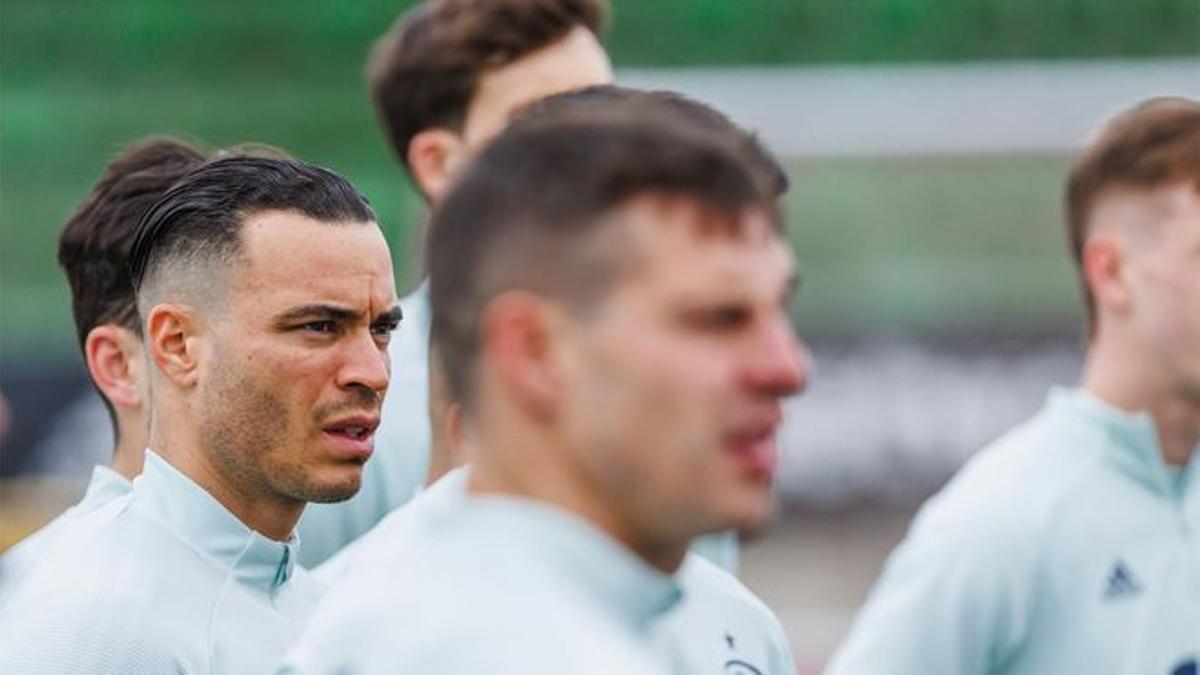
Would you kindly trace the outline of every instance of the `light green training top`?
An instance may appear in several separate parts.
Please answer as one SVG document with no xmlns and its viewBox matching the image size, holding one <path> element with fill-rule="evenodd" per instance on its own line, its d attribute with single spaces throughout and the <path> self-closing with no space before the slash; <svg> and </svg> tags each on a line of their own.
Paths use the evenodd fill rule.
<svg viewBox="0 0 1200 675">
<path fill-rule="evenodd" d="M 414 504 L 389 517 L 388 528 L 371 533 L 376 543 L 343 568 L 342 578 L 318 608 L 304 634 L 288 655 L 280 673 L 438 673 L 442 675 L 661 674 L 671 672 L 669 662 L 656 643 L 656 628 L 681 597 L 675 579 L 652 568 L 586 522 L 557 508 L 519 498 L 465 495 L 463 472 L 455 472 L 438 482 Z"/>
<path fill-rule="evenodd" d="M 42 552 L 66 524 L 81 516 L 91 512 L 118 497 L 128 494 L 132 488 L 132 483 L 109 467 L 96 465 L 85 492 L 80 501 L 66 510 L 43 527 L 28 536 L 0 556 L 0 606 L 29 569 L 33 568 Z"/>
<path fill-rule="evenodd" d="M 780 623 L 771 611 L 732 575 L 701 556 L 690 554 L 675 578 L 683 594 L 680 603 L 663 617 L 651 636 L 656 650 L 676 673 L 724 675 L 731 673 L 759 673 L 763 675 L 793 675 L 795 663 Z M 388 516 L 370 533 L 312 572 L 316 577 L 330 586 L 329 601 L 318 608 L 313 622 L 327 627 L 311 629 L 294 655 L 299 672 L 320 672 L 340 664 L 304 660 L 331 656 L 325 645 L 339 625 L 354 619 L 355 594 L 375 592 L 367 585 L 350 581 L 364 569 L 379 566 L 413 548 L 414 530 L 460 504 L 466 496 L 467 468 L 452 471 L 408 505 Z M 405 584 L 397 583 L 397 592 L 404 592 Z"/>
<path fill-rule="evenodd" d="M 325 587 L 295 564 L 296 543 L 273 541 L 247 528 L 208 493 L 152 451 L 147 451 L 144 473 L 133 484 L 132 492 L 62 526 L 0 610 L 0 673 L 268 673 L 299 632 Z"/>
<path fill-rule="evenodd" d="M 1125 415 L 1082 391 L 1054 391 L 1042 412 L 980 453 L 918 514 L 909 534 L 888 559 L 882 576 L 827 673 L 833 675 L 922 673 L 928 675 L 1104 673 L 1114 675 L 1196 675 L 1200 657 L 1200 447 L 1193 451 L 1189 465 L 1174 477 L 1163 461 L 1154 424 L 1147 414 Z"/>
</svg>

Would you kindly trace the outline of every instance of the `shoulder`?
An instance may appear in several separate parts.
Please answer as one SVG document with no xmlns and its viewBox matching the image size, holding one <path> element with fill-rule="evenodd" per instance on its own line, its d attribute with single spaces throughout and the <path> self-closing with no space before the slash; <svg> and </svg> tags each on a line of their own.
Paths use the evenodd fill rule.
<svg viewBox="0 0 1200 675">
<path fill-rule="evenodd" d="M 664 625 L 666 637 L 682 651 L 694 656 L 702 663 L 719 663 L 735 657 L 743 661 L 770 667 L 768 673 L 791 673 L 794 661 L 784 629 L 774 612 L 756 595 L 734 576 L 714 563 L 696 554 L 689 554 L 677 575 L 684 595 L 678 608 L 666 617 Z"/>
<path fill-rule="evenodd" d="M 1064 502 L 1071 500 L 1100 468 L 1099 456 L 1077 429 L 1068 428 L 1044 410 L 1033 418 L 1010 431 L 980 451 L 947 484 L 943 489 L 923 506 L 914 521 L 909 537 L 925 535 L 971 541 L 985 548 L 1026 543 L 1036 545 L 1045 538 Z"/>
<path fill-rule="evenodd" d="M 186 663 L 187 645 L 205 641 L 206 618 L 215 599 L 196 592 L 196 588 L 212 588 L 214 583 L 210 565 L 181 543 L 129 507 L 129 498 L 120 498 L 65 525 L 39 558 L 37 567 L 24 578 L 0 611 L 0 632 L 6 647 L 1 651 L 27 664 L 42 663 L 44 668 L 74 670 L 67 664 L 78 664 L 82 670 L 101 672 L 133 671 L 159 668 L 164 663 Z"/>
<path fill-rule="evenodd" d="M 333 587 L 343 582 L 361 569 L 388 564 L 394 557 L 402 555 L 413 546 L 413 542 L 426 522 L 459 502 L 464 490 L 466 479 L 465 469 L 461 468 L 448 474 L 409 501 L 394 509 L 369 531 L 328 560 L 312 570 L 314 576 L 327 586 Z"/>
</svg>

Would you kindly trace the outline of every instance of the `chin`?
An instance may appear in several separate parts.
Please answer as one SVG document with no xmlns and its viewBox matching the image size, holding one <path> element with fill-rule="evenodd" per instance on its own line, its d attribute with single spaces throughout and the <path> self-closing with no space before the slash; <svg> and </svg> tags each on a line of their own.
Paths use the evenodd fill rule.
<svg viewBox="0 0 1200 675">
<path fill-rule="evenodd" d="M 344 501 L 354 496 L 359 490 L 361 486 L 361 470 L 355 472 L 353 476 L 331 480 L 311 482 L 302 490 L 303 494 L 298 496 L 309 503 L 334 503 Z"/>
<path fill-rule="evenodd" d="M 764 527 L 770 520 L 774 514 L 774 500 L 769 490 L 750 494 L 743 494 L 734 499 L 730 499 L 718 512 L 718 523 L 714 530 L 756 531 Z"/>
</svg>

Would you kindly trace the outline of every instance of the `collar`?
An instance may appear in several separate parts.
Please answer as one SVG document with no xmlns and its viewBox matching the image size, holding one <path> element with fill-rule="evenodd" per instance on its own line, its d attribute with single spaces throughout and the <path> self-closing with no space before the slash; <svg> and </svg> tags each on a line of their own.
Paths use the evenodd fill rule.
<svg viewBox="0 0 1200 675">
<path fill-rule="evenodd" d="M 214 561 L 240 582 L 270 594 L 276 592 L 291 578 L 294 571 L 298 539 L 294 534 L 288 542 L 274 541 L 250 529 L 206 491 L 153 451 L 147 448 L 143 474 L 133 482 L 134 503 L 149 516 L 162 524 L 187 544 Z"/>
<path fill-rule="evenodd" d="M 470 495 L 465 504 L 472 519 L 488 531 L 504 533 L 505 537 L 546 560 L 579 587 L 590 600 L 615 615 L 635 631 L 645 631 L 680 601 L 682 592 L 675 578 L 652 567 L 583 519 L 564 510 L 532 500 L 508 496 Z"/>
<path fill-rule="evenodd" d="M 1163 458 L 1156 426 L 1147 411 L 1129 413 L 1108 404 L 1080 388 L 1070 389 L 1055 388 L 1050 394 L 1048 408 L 1052 414 L 1068 420 L 1082 422 L 1103 434 L 1107 442 L 1102 444 L 1105 453 L 1120 470 L 1156 492 L 1177 499 L 1181 499 L 1198 474 L 1200 446 L 1193 452 L 1188 464 L 1179 471 L 1172 471 Z"/>
<path fill-rule="evenodd" d="M 91 502 L 102 503 L 129 493 L 132 488 L 132 483 L 123 476 L 107 466 L 95 465 L 85 492 L 82 502 Z"/>
</svg>

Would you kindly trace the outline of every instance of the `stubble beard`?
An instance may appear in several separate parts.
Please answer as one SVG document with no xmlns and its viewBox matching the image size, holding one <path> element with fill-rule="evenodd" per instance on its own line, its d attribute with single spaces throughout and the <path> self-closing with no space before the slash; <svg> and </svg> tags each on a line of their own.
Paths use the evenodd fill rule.
<svg viewBox="0 0 1200 675">
<path fill-rule="evenodd" d="M 343 501 L 357 492 L 361 480 L 357 476 L 351 481 L 327 484 L 320 483 L 311 475 L 313 467 L 305 466 L 306 458 L 280 455 L 300 448 L 287 448 L 302 441 L 289 443 L 288 410 L 280 397 L 252 382 L 249 378 L 232 373 L 230 368 L 219 366 L 214 369 L 211 393 L 204 401 L 205 414 L 201 424 L 201 440 L 213 460 L 240 493 L 252 498 L 265 498 L 287 502 L 330 502 Z"/>
</svg>

